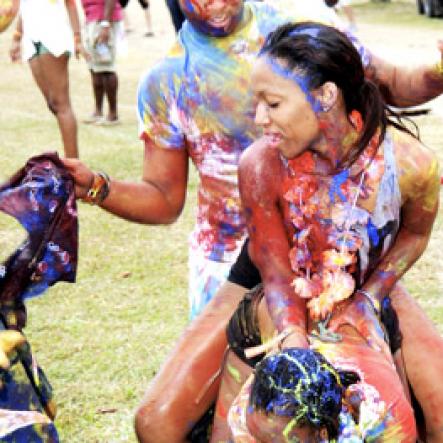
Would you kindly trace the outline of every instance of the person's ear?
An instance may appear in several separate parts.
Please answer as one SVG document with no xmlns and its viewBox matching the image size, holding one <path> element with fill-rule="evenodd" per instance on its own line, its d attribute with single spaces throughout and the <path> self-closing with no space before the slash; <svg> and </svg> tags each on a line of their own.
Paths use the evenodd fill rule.
<svg viewBox="0 0 443 443">
<path fill-rule="evenodd" d="M 337 101 L 338 96 L 339 92 L 338 88 L 336 84 L 328 81 L 323 84 L 323 85 L 319 87 L 315 93 L 317 100 L 320 105 L 321 111 L 327 112 L 334 106 Z"/>
</svg>

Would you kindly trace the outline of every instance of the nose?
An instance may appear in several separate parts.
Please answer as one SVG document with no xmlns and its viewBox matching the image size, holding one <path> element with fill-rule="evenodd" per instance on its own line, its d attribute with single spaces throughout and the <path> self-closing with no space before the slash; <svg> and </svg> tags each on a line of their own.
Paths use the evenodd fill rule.
<svg viewBox="0 0 443 443">
<path fill-rule="evenodd" d="M 263 127 L 269 124 L 269 119 L 268 112 L 266 104 L 262 103 L 263 102 L 258 102 L 255 113 L 255 124 Z"/>
<path fill-rule="evenodd" d="M 219 13 L 223 12 L 227 5 L 226 4 L 226 0 L 212 0 L 208 5 L 208 10 L 213 13 Z"/>
</svg>

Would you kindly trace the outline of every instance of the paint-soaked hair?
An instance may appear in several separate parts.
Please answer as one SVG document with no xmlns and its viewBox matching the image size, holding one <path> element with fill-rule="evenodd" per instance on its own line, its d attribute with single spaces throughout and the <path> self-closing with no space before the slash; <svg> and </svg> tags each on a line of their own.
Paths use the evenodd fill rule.
<svg viewBox="0 0 443 443">
<path fill-rule="evenodd" d="M 365 77 L 364 68 L 359 53 L 347 36 L 334 27 L 312 22 L 301 22 L 284 24 L 268 35 L 259 55 L 266 55 L 285 62 L 289 70 L 294 71 L 305 79 L 309 90 L 315 89 L 329 81 L 335 83 L 342 93 L 347 114 L 355 110 L 361 113 L 363 121 L 363 127 L 359 138 L 351 155 L 341 167 L 349 167 L 366 147 L 379 127 L 380 135 L 379 144 L 384 140 L 388 118 L 388 114 L 398 118 L 386 105 L 377 86 L 370 80 Z M 401 122 L 388 121 L 393 124 L 403 130 L 410 132 Z"/>
<path fill-rule="evenodd" d="M 250 407 L 258 411 L 262 411 L 267 414 L 274 414 L 292 419 L 295 426 L 311 426 L 315 429 L 326 427 L 329 438 L 336 438 L 338 431 L 338 417 L 342 407 L 342 402 L 346 387 L 361 380 L 355 372 L 338 371 L 319 353 L 313 350 L 297 348 L 290 348 L 265 358 L 255 366 L 255 376 L 252 386 L 249 402 Z"/>
</svg>

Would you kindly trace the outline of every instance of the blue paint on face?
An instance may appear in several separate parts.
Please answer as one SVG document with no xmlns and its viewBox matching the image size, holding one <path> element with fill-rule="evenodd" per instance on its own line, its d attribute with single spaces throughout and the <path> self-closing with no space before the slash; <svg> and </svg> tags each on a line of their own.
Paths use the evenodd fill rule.
<svg viewBox="0 0 443 443">
<path fill-rule="evenodd" d="M 178 0 L 183 13 L 195 29 L 204 34 L 216 37 L 223 37 L 232 33 L 241 21 L 243 16 L 243 2 L 239 2 L 238 6 L 238 10 L 235 14 L 231 16 L 230 22 L 227 27 L 216 27 L 209 24 L 207 15 L 204 11 L 207 6 L 202 5 L 202 8 L 198 8 L 193 0 Z"/>
<path fill-rule="evenodd" d="M 274 73 L 284 78 L 294 82 L 304 93 L 307 100 L 310 104 L 313 110 L 316 114 L 322 110 L 321 103 L 311 94 L 310 87 L 310 82 L 308 77 L 298 74 L 289 69 L 285 67 L 279 62 L 274 58 L 266 55 L 266 61 L 269 65 Z"/>
</svg>

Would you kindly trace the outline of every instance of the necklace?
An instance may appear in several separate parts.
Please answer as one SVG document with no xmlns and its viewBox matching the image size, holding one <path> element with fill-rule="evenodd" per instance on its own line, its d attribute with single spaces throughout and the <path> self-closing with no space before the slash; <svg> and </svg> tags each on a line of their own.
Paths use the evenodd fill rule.
<svg viewBox="0 0 443 443">
<path fill-rule="evenodd" d="M 317 321 L 328 319 L 336 305 L 352 295 L 355 289 L 356 283 L 352 275 L 357 265 L 357 253 L 363 240 L 353 227 L 358 223 L 365 224 L 369 216 L 368 212 L 357 207 L 358 199 L 366 197 L 372 184 L 379 180 L 384 169 L 380 166 L 376 155 L 379 141 L 378 131 L 373 137 L 367 147 L 359 156 L 352 166 L 331 176 L 312 175 L 316 164 L 312 152 L 307 151 L 297 158 L 285 161 L 288 173 L 284 183 L 284 198 L 289 204 L 289 214 L 294 230 L 291 249 L 289 255 L 292 270 L 295 275 L 292 285 L 296 294 L 301 297 L 307 299 L 307 305 L 310 317 Z"/>
</svg>

